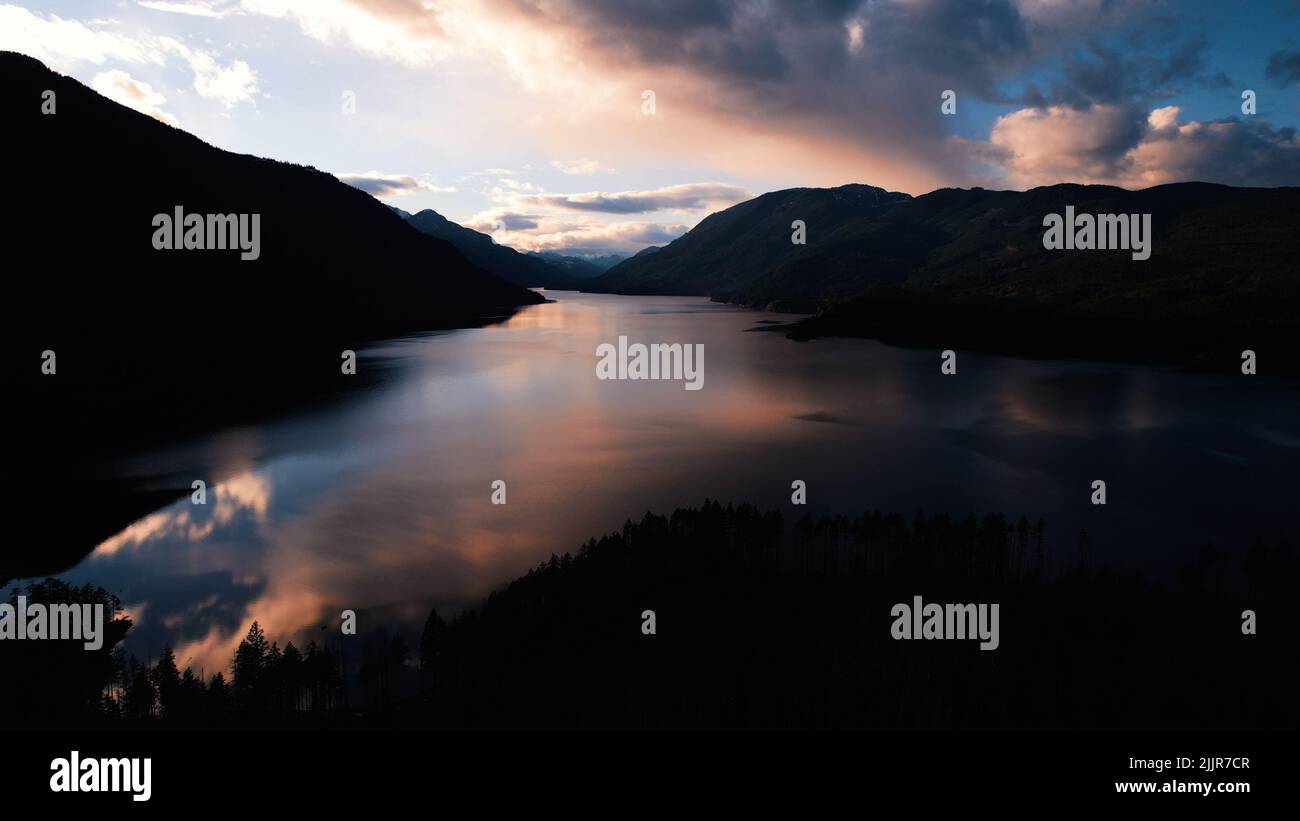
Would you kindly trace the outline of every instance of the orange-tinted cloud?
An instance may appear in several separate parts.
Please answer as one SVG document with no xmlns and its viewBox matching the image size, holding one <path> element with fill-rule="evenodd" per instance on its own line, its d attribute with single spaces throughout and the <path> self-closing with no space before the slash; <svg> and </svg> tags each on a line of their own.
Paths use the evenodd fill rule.
<svg viewBox="0 0 1300 821">
<path fill-rule="evenodd" d="M 1023 109 L 998 119 L 990 135 L 991 154 L 1008 180 L 1019 188 L 1067 181 L 1117 185 L 1130 188 L 1142 188 L 1171 182 L 1193 180 L 1242 185 L 1275 185 L 1284 181 L 1300 182 L 1300 138 L 1293 129 L 1271 129 L 1267 124 L 1230 118 L 1211 122 L 1182 122 L 1179 107 L 1167 106 L 1154 109 L 1142 121 L 1128 108 L 1116 105 L 1094 105 L 1083 110 L 1058 105 L 1043 109 Z"/>
</svg>

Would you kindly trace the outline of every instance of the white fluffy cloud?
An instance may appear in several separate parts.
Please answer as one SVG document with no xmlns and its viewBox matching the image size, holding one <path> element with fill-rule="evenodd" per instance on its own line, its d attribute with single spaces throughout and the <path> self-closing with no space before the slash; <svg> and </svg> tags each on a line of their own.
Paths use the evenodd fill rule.
<svg viewBox="0 0 1300 821">
<path fill-rule="evenodd" d="M 91 83 L 91 88 L 107 98 L 152 117 L 175 128 L 180 126 L 175 116 L 160 109 L 166 102 L 165 96 L 154 90 L 149 84 L 136 80 L 123 70 L 115 69 L 95 75 Z"/>
<path fill-rule="evenodd" d="M 33 56 L 59 72 L 70 73 L 83 64 L 101 65 L 111 62 L 122 62 L 135 65 L 165 66 L 171 58 L 179 57 L 192 73 L 194 88 L 200 96 L 220 102 L 227 108 L 242 102 L 252 102 L 258 91 L 257 74 L 247 63 L 238 59 L 223 65 L 211 52 L 190 47 L 173 38 L 148 35 L 127 35 L 115 30 L 113 21 L 81 21 L 65 19 L 53 14 L 44 16 L 17 6 L 0 4 L 0 49 L 13 50 Z M 113 89 L 115 80 L 107 78 L 100 85 Z"/>
<path fill-rule="evenodd" d="M 1131 112 L 1122 106 L 1096 105 L 1088 109 L 1078 110 L 1065 106 L 1053 106 L 1043 109 L 1022 109 L 1000 117 L 991 128 L 989 141 L 1001 156 L 1002 169 L 1013 184 L 1026 187 L 1066 181 L 1115 183 L 1122 175 L 1123 151 L 1138 136 Z"/>
<path fill-rule="evenodd" d="M 83 62 L 100 65 L 110 60 L 139 64 L 147 63 L 158 64 L 165 62 L 165 55 L 162 49 L 148 39 L 129 37 L 101 27 L 88 25 L 76 20 L 63 19 L 56 15 L 42 16 L 16 5 L 2 4 L 0 8 L 0 50 L 11 50 L 29 55 L 64 73 Z"/>
<path fill-rule="evenodd" d="M 240 12 L 295 21 L 305 35 L 325 43 L 345 42 L 366 53 L 415 66 L 425 65 L 449 53 L 451 46 L 443 33 L 437 9 L 433 4 L 415 2 L 407 3 L 380 3 L 371 8 L 344 0 L 241 0 Z"/>
<path fill-rule="evenodd" d="M 205 2 L 201 0 L 191 0 L 191 2 L 170 2 L 166 0 L 137 0 L 137 5 L 151 10 L 181 14 L 191 16 L 219 19 L 226 15 L 226 10 L 217 2 Z"/>
<path fill-rule="evenodd" d="M 256 72 L 243 60 L 235 60 L 223 67 L 209 52 L 191 48 L 172 38 L 159 38 L 158 43 L 167 52 L 178 56 L 185 61 L 193 74 L 193 87 L 203 97 L 217 101 L 230 108 L 241 102 L 253 102 L 258 89 Z"/>
<path fill-rule="evenodd" d="M 221 102 L 225 107 L 230 108 L 240 102 L 253 102 L 258 87 L 256 74 L 247 63 L 241 60 L 236 60 L 224 67 L 218 64 L 212 56 L 203 52 L 189 50 L 188 57 L 191 67 L 194 72 L 194 87 L 201 96 Z"/>
</svg>

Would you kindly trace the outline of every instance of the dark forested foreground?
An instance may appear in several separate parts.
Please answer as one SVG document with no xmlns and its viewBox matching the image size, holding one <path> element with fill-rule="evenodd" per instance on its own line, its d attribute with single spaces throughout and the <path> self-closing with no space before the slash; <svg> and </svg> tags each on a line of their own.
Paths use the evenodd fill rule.
<svg viewBox="0 0 1300 821">
<path fill-rule="evenodd" d="M 706 503 L 703 507 L 654 516 L 551 560 L 494 594 L 480 607 L 445 621 L 436 611 L 409 645 L 396 631 L 342 638 L 333 630 L 300 646 L 269 643 L 255 624 L 233 657 L 230 673 L 180 670 L 170 649 L 149 665 L 113 651 L 131 623 L 114 621 L 101 651 L 86 651 L 76 642 L 6 641 L 1 700 L 9 725 L 119 728 L 238 727 L 545 728 L 1296 729 L 1297 564 L 1287 545 L 1254 544 L 1235 553 L 1200 547 L 1166 584 L 1122 576 L 1087 563 L 1087 538 L 1053 539 L 1041 522 L 985 517 L 871 515 L 800 520 L 787 529 L 780 513 Z M 1000 604 L 1000 646 L 987 652 L 974 640 L 895 640 L 891 607 L 919 595 L 927 602 Z M 88 601 L 93 592 L 51 581 L 25 591 L 31 601 Z M 1258 634 L 1243 635 L 1241 613 L 1249 608 L 1257 615 Z M 655 611 L 655 634 L 644 634 L 642 614 Z"/>
</svg>

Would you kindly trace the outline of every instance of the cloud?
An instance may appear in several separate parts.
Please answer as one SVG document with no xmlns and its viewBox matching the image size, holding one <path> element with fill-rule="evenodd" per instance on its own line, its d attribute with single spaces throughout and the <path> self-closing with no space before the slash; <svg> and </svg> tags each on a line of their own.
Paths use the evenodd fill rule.
<svg viewBox="0 0 1300 821">
<path fill-rule="evenodd" d="M 1195 180 L 1247 186 L 1300 185 L 1300 140 L 1294 127 L 1274 129 L 1264 121 L 1254 118 L 1244 121 L 1234 117 L 1206 122 L 1179 122 L 1179 108 L 1169 107 L 1173 110 L 1157 117 L 1157 112 L 1152 113 L 1149 129 L 1142 139 L 1125 157 L 1132 165 L 1126 178 L 1130 185 L 1152 185 L 1178 181 Z"/>
<path fill-rule="evenodd" d="M 214 504 L 207 510 L 198 510 L 188 500 L 179 502 L 137 521 L 97 546 L 91 555 L 98 557 L 113 555 L 125 549 L 136 550 L 144 546 L 167 540 L 202 542 L 212 535 L 217 526 L 226 526 L 239 517 L 245 517 L 258 524 L 265 522 L 271 493 L 271 485 L 265 477 L 251 472 L 245 472 L 212 486 L 207 493 Z"/>
<path fill-rule="evenodd" d="M 530 216 L 506 212 L 498 214 L 492 221 L 489 232 L 504 230 L 509 231 L 519 231 L 540 228 L 540 223 L 538 219 Z"/>
<path fill-rule="evenodd" d="M 342 173 L 335 175 L 339 180 L 378 198 L 406 195 L 420 191 L 439 193 L 449 193 L 457 191 L 454 187 L 442 187 L 408 175 L 388 174 L 377 171 L 370 171 L 361 173 Z"/>
<path fill-rule="evenodd" d="M 99 65 L 113 59 L 138 64 L 144 63 L 163 64 L 166 55 L 151 40 L 128 37 L 99 27 L 92 27 L 75 20 L 67 20 L 54 15 L 43 17 L 16 5 L 0 4 L 0 49 L 17 51 L 35 57 L 55 69 L 66 72 L 79 63 L 86 62 Z"/>
<path fill-rule="evenodd" d="M 173 38 L 159 38 L 159 44 L 168 52 L 176 54 L 186 61 L 194 76 L 193 88 L 203 97 L 221 102 L 228 109 L 241 102 L 253 102 L 258 89 L 256 72 L 244 61 L 236 60 L 223 68 L 212 55 L 201 50 L 192 49 Z"/>
<path fill-rule="evenodd" d="M 225 107 L 229 108 L 240 102 L 252 102 L 258 90 L 256 74 L 247 63 L 241 60 L 235 60 L 228 66 L 221 68 L 209 54 L 190 50 L 188 57 L 195 76 L 194 87 L 201 96 L 221 102 Z"/>
<path fill-rule="evenodd" d="M 940 90 L 955 89 L 961 99 L 1034 106 L 1065 105 L 1081 110 L 1100 103 L 1146 107 L 1186 84 L 1225 85 L 1229 78 L 1207 67 L 1207 40 L 1161 18 L 1151 25 L 1130 27 L 1135 20 L 1161 13 L 1159 4 L 1140 0 L 806 0 L 798 2 L 741 2 L 737 0 L 441 0 L 426 3 L 409 0 L 242 0 L 239 12 L 295 21 L 306 36 L 414 67 L 457 56 L 476 68 L 505 70 L 522 94 L 546 99 L 528 107 L 529 132 L 549 150 L 578 144 L 602 161 L 576 160 L 553 163 L 563 173 L 592 175 L 655 155 L 691 154 L 700 164 L 724 171 L 825 185 L 862 180 L 913 193 L 971 180 L 965 156 L 950 151 L 953 120 L 942 118 L 936 102 Z M 1026 70 L 1054 63 L 1060 68 L 1047 93 L 1024 81 L 1010 87 Z M 641 93 L 648 88 L 656 93 L 657 112 L 653 119 L 640 115 Z"/>
<path fill-rule="evenodd" d="M 1063 28 L 1076 29 L 1083 28 L 1103 13 L 1109 0 L 1019 0 L 1016 5 L 1020 14 L 1034 25 L 1057 29 Z"/>
<path fill-rule="evenodd" d="M 614 174 L 615 170 L 596 161 L 587 159 L 578 159 L 580 160 L 564 161 L 557 160 L 550 163 L 553 167 L 565 174 L 586 176 Z"/>
<path fill-rule="evenodd" d="M 691 226 L 684 224 L 669 224 L 649 222 L 625 222 L 605 225 L 594 225 L 568 231 L 548 242 L 550 250 L 561 251 L 580 256 L 598 256 L 613 253 L 633 253 L 652 245 L 664 245 L 685 234 Z"/>
<path fill-rule="evenodd" d="M 1124 106 L 1096 104 L 1080 110 L 1061 105 L 1040 109 L 1022 109 L 997 119 L 982 158 L 993 165 L 1004 179 L 1017 186 L 1028 187 L 1065 181 L 1118 185 L 1129 188 L 1141 188 L 1177 181 L 1200 181 L 1249 186 L 1293 185 L 1300 181 L 1300 141 L 1294 128 L 1273 128 L 1260 119 L 1182 122 L 1178 106 L 1156 107 L 1145 116 Z"/>
<path fill-rule="evenodd" d="M 1107 47 L 1093 40 L 1084 48 L 1069 50 L 1062 60 L 1061 77 L 1052 85 L 1051 92 L 1041 99 L 1027 101 L 1035 105 L 1062 104 L 1081 109 L 1097 103 L 1134 105 L 1177 95 L 1189 87 L 1228 88 L 1233 82 L 1221 71 L 1210 71 L 1207 61 L 1209 41 L 1203 33 L 1181 38 L 1161 27 L 1158 36 L 1145 29 L 1130 33 L 1117 47 Z"/>
<path fill-rule="evenodd" d="M 493 187 L 489 192 L 492 197 L 497 200 L 510 199 L 521 193 L 541 193 L 543 189 L 532 183 L 522 180 L 507 177 L 498 179 Z"/>
<path fill-rule="evenodd" d="M 203 97 L 221 102 L 227 109 L 241 102 L 252 102 L 258 90 L 256 71 L 240 59 L 223 66 L 210 52 L 192 48 L 171 37 L 127 36 L 110 30 L 111 21 L 96 21 L 89 24 L 52 15 L 44 17 L 13 5 L 0 5 L 0 49 L 10 49 L 36 57 L 57 70 L 68 72 L 85 63 L 100 65 L 111 60 L 133 64 L 163 66 L 173 54 L 182 59 L 193 73 L 195 90 Z"/>
<path fill-rule="evenodd" d="M 97 74 L 89 86 L 103 96 L 174 127 L 179 127 L 179 123 L 175 116 L 162 110 L 161 106 L 166 103 L 166 99 L 161 93 L 155 92 L 149 84 L 135 80 L 125 71 L 115 69 Z"/>
<path fill-rule="evenodd" d="M 372 55 L 401 62 L 413 66 L 422 66 L 449 55 L 453 49 L 441 24 L 439 7 L 435 4 L 400 0 L 380 0 L 367 5 L 346 0 L 241 0 L 240 11 L 295 21 L 304 35 L 327 44 L 342 42 Z"/>
<path fill-rule="evenodd" d="M 1018 110 L 997 119 L 990 132 L 989 142 L 995 150 L 1002 170 L 1014 185 L 1029 187 L 1065 181 L 1114 183 L 1122 176 L 1124 153 L 1137 143 L 1143 132 L 1142 120 L 1128 109 L 1117 105 L 1097 104 L 1085 109 L 1057 105 L 1042 109 L 1032 108 Z"/>
<path fill-rule="evenodd" d="M 263 17 L 283 21 L 317 42 L 354 50 L 403 67 L 421 67 L 456 57 L 453 74 L 484 75 L 495 110 L 511 112 L 540 156 L 558 157 L 549 167 L 568 175 L 593 176 L 689 159 L 691 169 L 708 168 L 713 178 L 821 185 L 862 182 L 918 193 L 943 185 L 1076 179 L 1127 181 L 1165 177 L 1177 167 L 1239 180 L 1273 179 L 1289 170 L 1291 133 L 1250 117 L 1245 122 L 1181 123 L 1168 136 L 1148 118 L 1194 85 L 1220 89 L 1232 81 L 1210 61 L 1219 52 L 1194 15 L 1173 16 L 1149 0 L 801 0 L 797 2 L 745 2 L 735 0 L 382 0 L 137 0 L 143 8 L 189 16 Z M 198 93 L 227 107 L 256 99 L 259 77 L 250 65 L 158 37 L 123 37 L 112 23 L 69 21 L 0 4 L 0 41 L 19 40 L 74 62 L 117 60 L 159 66 L 179 55 L 191 69 Z M 749 195 L 703 197 L 698 189 L 553 194 L 492 168 L 493 188 L 482 193 L 494 209 L 555 219 L 564 214 L 633 216 L 661 211 L 717 209 Z M 1274 83 L 1295 83 L 1300 54 L 1288 47 L 1269 57 L 1267 75 Z M 974 100 L 1014 108 L 991 125 L 984 139 L 971 138 L 971 123 L 992 115 Z M 961 118 L 944 118 L 938 109 L 938 92 L 951 88 L 959 93 Z M 641 93 L 648 88 L 656 93 L 657 113 L 641 113 Z M 1199 147 L 1212 144 L 1230 153 L 1214 163 Z M 164 90 L 154 75 L 132 69 Z"/>
<path fill-rule="evenodd" d="M 551 193 L 524 179 L 500 178 L 485 194 L 495 205 L 461 222 L 468 227 L 491 234 L 497 242 L 526 251 L 554 251 L 580 255 L 631 254 L 649 245 L 663 244 L 679 236 L 704 216 L 754 196 L 739 186 L 713 182 L 679 184 L 643 191 Z M 663 212 L 677 218 L 663 221 L 627 220 L 627 216 Z"/>
<path fill-rule="evenodd" d="M 199 0 L 191 0 L 191 2 L 167 2 L 163 0 L 137 0 L 137 5 L 151 10 L 217 19 L 225 17 L 227 12 L 217 2 L 203 2 Z"/>
<path fill-rule="evenodd" d="M 607 163 L 621 165 L 620 156 L 673 155 L 686 150 L 728 172 L 790 176 L 825 185 L 865 179 L 897 189 L 917 190 L 949 179 L 957 167 L 942 151 L 946 127 L 935 106 L 918 104 L 948 87 L 993 96 L 1002 73 L 1029 60 L 1036 48 L 1027 24 L 1011 0 L 879 0 L 803 0 L 797 3 L 724 0 L 657 0 L 640 4 L 617 0 L 387 0 L 366 4 L 344 0 L 241 0 L 240 12 L 295 21 L 306 36 L 414 67 L 457 56 L 476 68 L 504 70 L 522 94 L 548 98 L 529 121 L 531 132 L 552 149 L 582 140 Z M 639 114 L 642 90 L 656 91 L 663 128 L 653 130 Z M 1086 17 L 1095 29 L 1108 14 L 1109 3 Z M 770 151 L 782 144 L 784 162 L 774 169 Z M 590 117 L 600 118 L 601 128 L 593 133 Z"/>
<path fill-rule="evenodd" d="M 1300 81 L 1300 51 L 1292 49 L 1282 49 L 1271 54 L 1268 59 L 1266 67 L 1266 76 L 1279 86 L 1287 86 Z"/>
<path fill-rule="evenodd" d="M 531 205 L 556 209 L 614 214 L 637 214 L 673 210 L 696 210 L 706 208 L 724 208 L 753 197 L 750 192 L 740 187 L 716 183 L 692 183 L 669 186 L 653 190 L 606 193 L 597 192 L 577 194 L 548 194 L 527 196 L 522 200 Z"/>
<path fill-rule="evenodd" d="M 465 222 L 466 226 L 491 235 L 497 242 L 524 251 L 549 251 L 582 256 L 603 256 L 611 253 L 629 255 L 651 245 L 663 245 L 684 234 L 689 228 L 687 224 L 644 221 L 604 222 L 576 222 L 551 215 L 517 213 L 491 209 L 476 215 Z"/>
</svg>

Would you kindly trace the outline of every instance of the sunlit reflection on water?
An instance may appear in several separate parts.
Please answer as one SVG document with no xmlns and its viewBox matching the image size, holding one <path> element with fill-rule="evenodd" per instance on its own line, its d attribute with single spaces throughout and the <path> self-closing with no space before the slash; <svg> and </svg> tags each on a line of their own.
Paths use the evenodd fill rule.
<svg viewBox="0 0 1300 821">
<path fill-rule="evenodd" d="M 715 498 L 779 506 L 792 516 L 790 482 L 806 481 L 811 512 L 997 511 L 1046 519 L 1058 550 L 1069 554 L 1079 527 L 1088 528 L 1094 551 L 1124 563 L 1166 565 L 1207 538 L 1231 542 L 1247 523 L 1264 535 L 1289 533 L 1284 494 L 1296 486 L 1299 435 L 1295 386 L 1244 392 L 1239 383 L 1148 368 L 962 356 L 958 377 L 940 376 L 937 352 L 892 348 L 859 339 L 794 343 L 779 333 L 747 332 L 775 317 L 691 298 L 615 297 L 552 292 L 556 302 L 529 308 L 498 326 L 393 340 L 362 351 L 361 366 L 384 364 L 397 374 L 361 398 L 132 459 L 123 472 L 205 479 L 206 505 L 183 499 L 136 522 L 102 543 L 66 579 L 103 585 L 119 595 L 138 620 L 127 647 L 143 658 L 171 643 L 180 662 L 221 670 L 254 618 L 277 640 L 303 639 L 350 608 L 366 619 L 419 626 L 432 604 L 452 613 L 553 554 L 567 551 L 640 515 Z M 624 335 L 633 341 L 704 344 L 706 388 L 687 392 L 680 382 L 600 381 L 595 376 L 596 346 Z M 1107 479 L 1111 504 L 1099 509 L 1088 504 L 1090 482 Z M 491 504 L 491 484 L 506 481 L 507 505 Z"/>
</svg>

